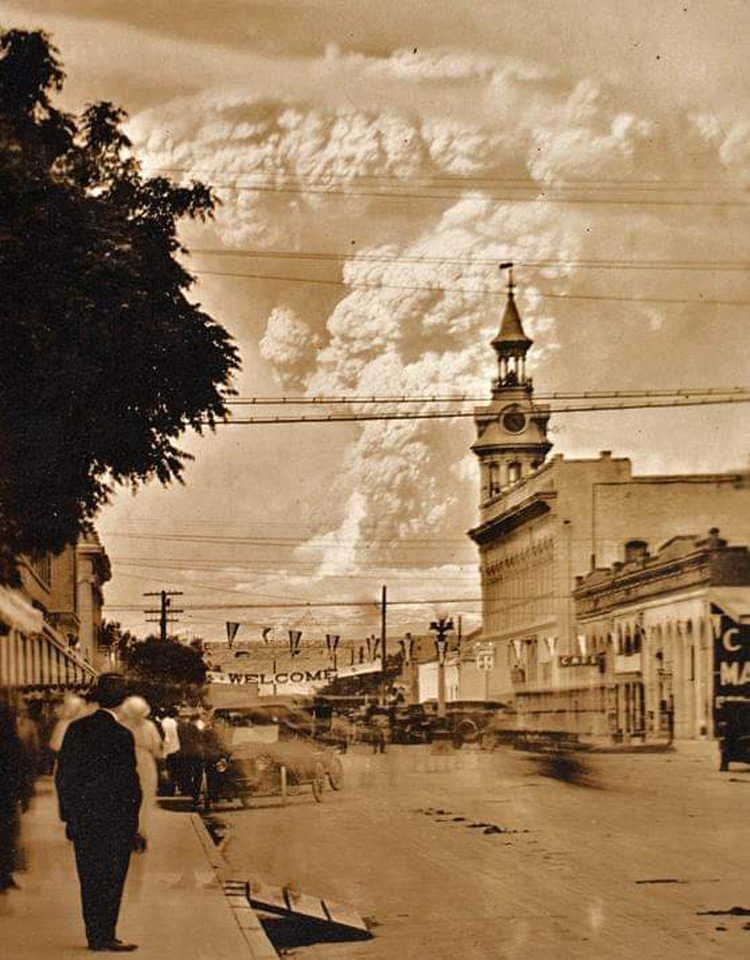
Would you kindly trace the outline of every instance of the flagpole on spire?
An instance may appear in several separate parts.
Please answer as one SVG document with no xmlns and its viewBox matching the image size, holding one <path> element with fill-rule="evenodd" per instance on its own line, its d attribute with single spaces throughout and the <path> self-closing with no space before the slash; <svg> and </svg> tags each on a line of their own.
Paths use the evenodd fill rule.
<svg viewBox="0 0 750 960">
<path fill-rule="evenodd" d="M 513 299 L 516 287 L 514 279 L 514 261 L 508 261 L 499 263 L 499 268 L 501 271 L 506 270 L 508 271 L 507 280 L 507 291 L 509 299 Z"/>
</svg>

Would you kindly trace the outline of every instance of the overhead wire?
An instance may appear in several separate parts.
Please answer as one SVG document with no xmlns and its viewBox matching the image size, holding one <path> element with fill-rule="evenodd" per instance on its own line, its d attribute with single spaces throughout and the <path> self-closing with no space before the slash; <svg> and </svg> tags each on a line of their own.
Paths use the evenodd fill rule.
<svg viewBox="0 0 750 960">
<path fill-rule="evenodd" d="M 247 280 L 269 281 L 340 287 L 346 287 L 352 290 L 378 290 L 389 289 L 413 292 L 466 294 L 471 296 L 496 298 L 502 294 L 502 289 L 484 289 L 461 287 L 449 287 L 441 285 L 423 286 L 412 284 L 378 283 L 360 283 L 337 279 L 286 276 L 273 274 L 221 271 L 191 268 L 191 272 L 200 276 L 214 276 Z M 559 294 L 548 291 L 540 291 L 535 288 L 534 293 L 542 298 L 564 301 L 631 302 L 662 303 L 666 304 L 738 307 L 750 306 L 750 300 L 724 300 L 706 297 L 690 298 L 678 298 L 592 294 Z"/>
<path fill-rule="evenodd" d="M 694 199 L 695 190 L 688 191 L 691 199 L 675 199 L 653 198 L 647 189 L 634 187 L 634 192 L 646 194 L 646 198 L 594 197 L 551 196 L 547 193 L 565 189 L 530 181 L 527 186 L 509 187 L 515 191 L 526 190 L 530 196 L 490 194 L 478 185 L 484 181 L 475 181 L 471 188 L 457 183 L 457 189 L 463 192 L 443 193 L 413 192 L 402 188 L 400 180 L 393 183 L 396 189 L 385 190 L 376 183 L 363 189 L 344 189 L 352 186 L 353 181 L 349 180 L 333 183 L 323 180 L 301 180 L 286 176 L 267 178 L 266 184 L 242 182 L 226 183 L 214 182 L 209 185 L 215 191 L 248 192 L 266 195 L 306 195 L 353 198 L 430 201 L 451 201 L 467 199 L 466 189 L 483 190 L 477 199 L 497 201 L 503 203 L 549 203 L 565 205 L 622 205 L 688 207 L 750 207 L 750 202 L 736 199 Z M 450 187 L 428 182 L 424 184 L 427 188 L 448 191 Z M 610 187 L 611 192 L 627 193 L 627 188 Z M 584 188 L 576 189 L 568 192 L 583 192 Z M 245 178 L 253 174 L 241 174 Z M 180 172 L 176 167 L 172 172 Z M 278 185 L 280 179 L 284 185 Z"/>
<path fill-rule="evenodd" d="M 217 425 L 259 425 L 383 421 L 443 420 L 476 417 L 475 411 L 452 410 L 448 411 L 414 412 L 391 412 L 282 416 L 230 417 L 216 421 Z M 651 401 L 635 401 L 616 404 L 556 407 L 548 411 L 555 414 L 571 413 L 614 412 L 628 410 L 658 410 L 744 403 L 750 403 L 749 395 L 693 400 L 687 399 L 660 403 Z"/>
<path fill-rule="evenodd" d="M 348 172 L 328 171 L 324 174 L 280 174 L 257 170 L 237 171 L 192 166 L 188 167 L 156 165 L 145 161 L 142 166 L 153 171 L 207 175 L 226 174 L 242 176 L 260 177 L 273 182 L 280 177 L 307 182 L 328 182 L 331 178 L 344 180 L 348 183 L 354 181 L 392 182 L 403 183 L 443 181 L 459 185 L 492 182 L 519 186 L 538 187 L 542 184 L 531 176 L 519 177 L 502 177 L 465 174 L 458 175 L 428 174 L 406 177 L 393 173 L 369 174 L 352 174 Z M 671 190 L 681 186 L 692 189 L 698 186 L 736 188 L 748 188 L 747 180 L 724 177 L 717 179 L 681 178 L 612 178 L 566 177 L 560 186 L 595 185 L 606 189 L 617 186 L 638 188 L 647 187 Z"/>
<path fill-rule="evenodd" d="M 187 252 L 189 256 L 210 256 L 220 258 L 259 259 L 271 259 L 313 262 L 386 263 L 420 265 L 496 266 L 501 261 L 512 261 L 517 266 L 546 268 L 553 267 L 573 267 L 577 269 L 667 270 L 708 271 L 746 271 L 750 269 L 750 261 L 698 260 L 679 261 L 662 259 L 636 260 L 601 259 L 529 258 L 509 254 L 503 257 L 465 257 L 380 254 L 376 252 L 360 253 L 353 250 L 348 252 L 324 252 L 269 250 L 238 248 L 202 248 L 190 248 Z"/>
<path fill-rule="evenodd" d="M 413 404 L 450 403 L 487 403 L 491 398 L 484 394 L 448 394 L 444 395 L 378 395 L 365 396 L 361 395 L 277 396 L 225 396 L 224 403 L 229 406 L 322 405 Z M 646 398 L 699 397 L 719 396 L 750 393 L 750 387 L 731 386 L 727 387 L 715 387 L 602 391 L 534 392 L 534 401 L 585 399 Z"/>
</svg>

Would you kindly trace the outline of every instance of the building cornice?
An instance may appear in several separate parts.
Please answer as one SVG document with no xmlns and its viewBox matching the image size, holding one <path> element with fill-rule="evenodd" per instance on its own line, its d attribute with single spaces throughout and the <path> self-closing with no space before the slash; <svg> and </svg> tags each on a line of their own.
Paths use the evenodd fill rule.
<svg viewBox="0 0 750 960">
<path fill-rule="evenodd" d="M 543 490 L 535 493 L 510 509 L 503 512 L 468 531 L 468 536 L 478 544 L 485 544 L 492 540 L 517 528 L 530 520 L 551 512 L 551 502 L 555 500 L 557 496 L 556 491 Z"/>
</svg>

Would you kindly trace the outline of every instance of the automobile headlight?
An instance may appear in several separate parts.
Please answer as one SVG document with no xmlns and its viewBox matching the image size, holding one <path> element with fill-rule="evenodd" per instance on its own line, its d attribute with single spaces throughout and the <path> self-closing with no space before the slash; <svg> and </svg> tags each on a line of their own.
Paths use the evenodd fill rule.
<svg viewBox="0 0 750 960">
<path fill-rule="evenodd" d="M 229 766 L 227 761 L 224 757 L 216 762 L 215 768 L 218 772 L 223 773 L 227 771 Z"/>
</svg>

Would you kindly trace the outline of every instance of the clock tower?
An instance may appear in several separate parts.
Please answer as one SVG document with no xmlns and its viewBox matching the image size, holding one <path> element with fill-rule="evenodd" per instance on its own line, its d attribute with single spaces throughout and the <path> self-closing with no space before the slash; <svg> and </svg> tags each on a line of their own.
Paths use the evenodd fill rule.
<svg viewBox="0 0 750 960">
<path fill-rule="evenodd" d="M 492 399 L 488 405 L 475 409 L 474 417 L 477 428 L 477 438 L 471 448 L 480 460 L 481 505 L 486 505 L 541 465 L 552 445 L 547 438 L 547 425 L 550 415 L 549 406 L 536 404 L 533 399 L 533 384 L 526 371 L 526 358 L 533 341 L 525 334 L 516 303 L 512 264 L 508 264 L 509 274 L 506 304 L 499 331 L 491 342 L 497 357 L 498 375 L 492 386 Z"/>
</svg>

